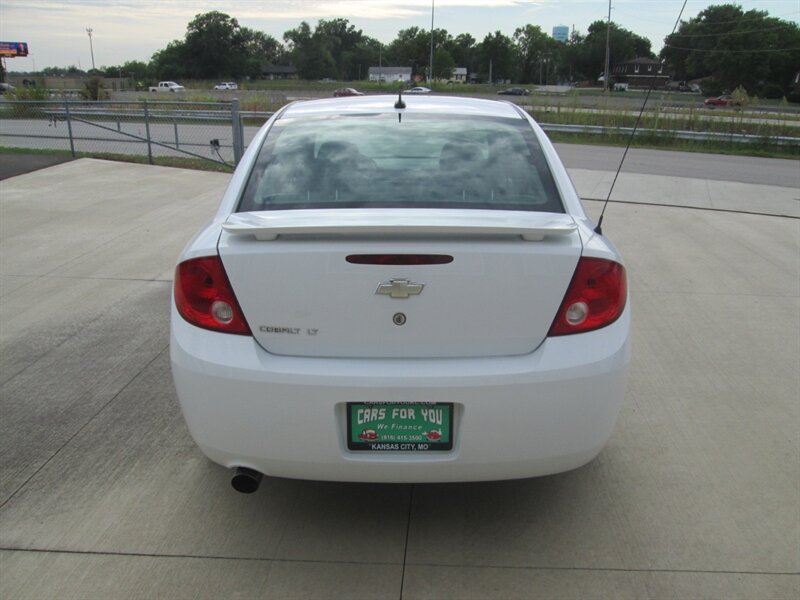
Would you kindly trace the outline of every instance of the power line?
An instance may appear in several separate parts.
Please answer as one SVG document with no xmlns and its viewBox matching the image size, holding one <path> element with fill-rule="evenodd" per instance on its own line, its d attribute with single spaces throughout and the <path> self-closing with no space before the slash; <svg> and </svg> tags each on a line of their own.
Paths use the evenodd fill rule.
<svg viewBox="0 0 800 600">
<path fill-rule="evenodd" d="M 800 47 L 791 48 L 767 49 L 738 50 L 724 49 L 705 49 L 682 47 L 675 46 L 668 44 L 664 44 L 664 48 L 668 48 L 690 52 L 713 53 L 727 53 L 731 54 L 735 53 L 740 54 L 765 53 L 778 52 L 785 52 L 800 51 Z"/>
<path fill-rule="evenodd" d="M 744 17 L 732 20 L 722 21 L 705 21 L 696 17 L 686 22 L 709 24 L 734 24 L 753 21 L 761 21 L 767 18 L 778 18 L 786 16 L 796 17 L 799 13 L 797 11 L 790 13 L 779 15 L 771 15 L 767 13 L 757 17 L 750 17 L 748 18 Z"/>
<path fill-rule="evenodd" d="M 602 224 L 605 212 L 611 197 L 613 190 L 626 158 L 635 134 L 650 96 L 655 86 L 656 80 L 655 72 L 652 77 L 650 86 L 649 86 L 632 131 L 629 137 L 624 151 L 608 192 L 607 197 L 602 209 L 596 226 L 593 230 L 602 236 Z M 689 0 L 684 0 L 683 4 L 678 15 L 672 30 L 672 34 L 676 31 L 681 21 L 681 18 Z M 665 61 L 663 59 L 661 63 L 662 67 Z M 608 78 L 608 74 L 606 74 L 606 81 Z"/>
<path fill-rule="evenodd" d="M 793 24 L 788 24 L 769 28 L 756 29 L 743 31 L 731 31 L 718 33 L 696 34 L 690 34 L 674 33 L 668 37 L 683 38 L 720 37 L 732 35 L 744 35 L 752 33 L 756 33 L 774 31 L 784 29 L 798 27 Z M 716 25 L 716 23 L 712 23 L 711 25 Z"/>
<path fill-rule="evenodd" d="M 694 18 L 683 22 L 689 24 L 735 24 L 753 21 L 762 21 L 766 18 L 771 19 L 779 19 L 783 17 L 792 17 L 796 19 L 800 13 L 796 12 L 774 15 L 770 14 L 766 17 L 760 16 L 761 17 L 742 18 L 734 20 L 720 21 L 705 21 Z M 640 7 L 637 6 L 636 10 L 627 10 L 626 5 L 622 5 L 617 9 L 619 13 L 634 17 L 639 21 L 662 24 L 663 20 L 644 17 L 640 15 Z"/>
</svg>

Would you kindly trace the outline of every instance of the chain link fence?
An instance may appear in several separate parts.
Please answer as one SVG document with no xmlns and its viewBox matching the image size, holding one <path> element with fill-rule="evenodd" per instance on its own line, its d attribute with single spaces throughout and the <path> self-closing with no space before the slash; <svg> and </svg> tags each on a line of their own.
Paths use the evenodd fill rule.
<svg viewBox="0 0 800 600">
<path fill-rule="evenodd" d="M 141 101 L 109 102 L 66 100 L 50 101 L 7 101 L 0 103 L 0 145 L 12 148 L 65 151 L 75 156 L 90 156 L 102 158 L 140 157 L 151 164 L 184 165 L 193 161 L 206 161 L 233 168 L 238 163 L 247 144 L 272 113 L 241 112 L 238 100 L 230 102 Z"/>
<path fill-rule="evenodd" d="M 74 156 L 137 160 L 154 164 L 177 166 L 209 166 L 225 170 L 233 168 L 260 127 L 274 113 L 241 111 L 239 101 L 193 102 L 178 100 L 83 101 L 71 99 L 44 101 L 0 101 L 0 146 L 11 148 L 66 152 Z M 713 142 L 737 145 L 742 143 L 759 145 L 767 149 L 798 147 L 797 122 L 791 121 L 775 125 L 772 121 L 751 117 L 741 117 L 734 123 L 709 124 L 708 130 L 696 131 L 696 122 L 688 131 L 674 126 L 660 129 L 644 126 L 637 131 L 638 135 L 655 141 L 680 139 L 695 142 Z M 630 135 L 632 130 L 622 123 L 612 122 L 601 124 L 548 122 L 551 115 L 537 115 L 545 122 L 539 122 L 546 132 L 564 135 L 609 137 Z M 670 125 L 669 119 L 661 118 L 662 124 Z M 719 125 L 724 131 L 714 131 Z"/>
</svg>

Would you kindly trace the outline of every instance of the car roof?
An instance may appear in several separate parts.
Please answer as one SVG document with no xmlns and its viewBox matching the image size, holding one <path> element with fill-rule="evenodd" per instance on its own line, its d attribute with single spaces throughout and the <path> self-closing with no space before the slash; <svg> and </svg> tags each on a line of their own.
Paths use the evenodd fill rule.
<svg viewBox="0 0 800 600">
<path fill-rule="evenodd" d="M 406 111 L 430 113 L 454 114 L 511 118 L 523 118 L 514 104 L 503 101 L 451 96 L 404 96 L 403 100 L 406 105 Z M 281 117 L 288 118 L 304 116 L 316 116 L 337 115 L 345 113 L 391 113 L 397 110 L 394 106 L 398 97 L 397 93 L 390 95 L 374 95 L 351 97 L 345 99 L 323 99 L 298 102 L 288 105 Z"/>
</svg>

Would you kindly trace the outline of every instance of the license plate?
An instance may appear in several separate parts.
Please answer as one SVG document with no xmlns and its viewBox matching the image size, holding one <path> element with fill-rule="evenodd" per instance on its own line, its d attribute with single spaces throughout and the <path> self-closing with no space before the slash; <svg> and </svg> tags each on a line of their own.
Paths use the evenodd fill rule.
<svg viewBox="0 0 800 600">
<path fill-rule="evenodd" d="M 347 403 L 347 441 L 349 450 L 381 452 L 405 452 L 444 451 L 451 450 L 453 446 L 453 403 Z"/>
</svg>

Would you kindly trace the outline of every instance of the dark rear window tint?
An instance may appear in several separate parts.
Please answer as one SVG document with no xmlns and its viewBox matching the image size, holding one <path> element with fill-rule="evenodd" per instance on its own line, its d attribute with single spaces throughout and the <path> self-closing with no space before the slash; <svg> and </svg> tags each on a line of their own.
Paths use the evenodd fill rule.
<svg viewBox="0 0 800 600">
<path fill-rule="evenodd" d="M 237 210 L 241 212 L 285 209 L 374 207 L 381 208 L 460 208 L 565 212 L 541 148 L 529 124 L 523 119 L 407 114 L 371 114 L 299 119 L 284 118 L 275 122 L 260 151 Z"/>
</svg>

